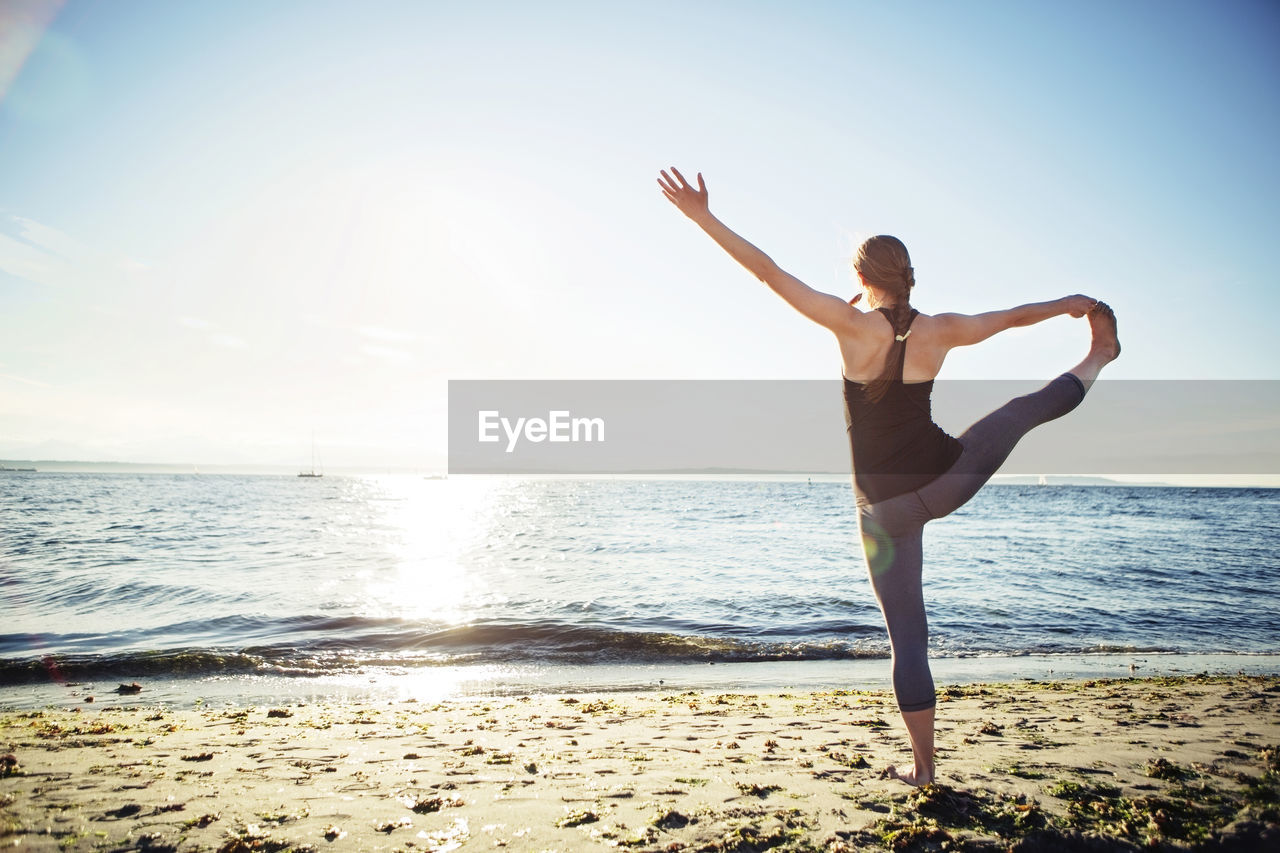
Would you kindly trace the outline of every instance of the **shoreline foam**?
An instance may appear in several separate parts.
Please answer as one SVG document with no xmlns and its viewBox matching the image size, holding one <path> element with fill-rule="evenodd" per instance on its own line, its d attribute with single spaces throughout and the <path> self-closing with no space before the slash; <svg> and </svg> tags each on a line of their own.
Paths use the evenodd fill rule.
<svg viewBox="0 0 1280 853">
<path fill-rule="evenodd" d="M 71 707 L 91 697 L 99 704 L 137 704 L 137 697 L 118 697 L 111 692 L 119 682 L 139 682 L 144 686 L 143 702 L 175 708 L 192 708 L 214 704 L 262 704 L 335 702 L 436 701 L 538 694 L 705 690 L 723 692 L 762 692 L 891 688 L 888 657 L 846 660 L 602 664 L 572 665 L 487 663 L 457 666 L 371 667 L 325 674 L 305 673 L 222 674 L 161 677 L 125 670 L 108 678 L 68 680 L 51 668 L 48 682 L 0 686 L 0 711 L 49 707 Z M 1265 675 L 1280 672 L 1280 655 L 1132 653 L 940 656 L 930 658 L 936 682 L 943 684 L 1194 675 Z"/>
</svg>

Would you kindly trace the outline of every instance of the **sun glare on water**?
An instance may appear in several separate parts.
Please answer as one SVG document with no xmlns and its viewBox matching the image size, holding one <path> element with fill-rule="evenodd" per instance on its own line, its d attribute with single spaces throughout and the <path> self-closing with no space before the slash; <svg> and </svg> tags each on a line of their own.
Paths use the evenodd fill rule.
<svg viewBox="0 0 1280 853">
<path fill-rule="evenodd" d="M 408 476 L 388 476 L 369 479 L 378 489 L 370 501 L 378 505 L 381 525 L 386 529 L 382 538 L 393 565 L 391 572 L 380 572 L 369 578 L 363 595 L 379 615 L 423 621 L 424 629 L 465 624 L 475 611 L 473 605 L 489 593 L 469 567 L 468 555 L 485 544 L 493 528 L 504 487 L 501 482 L 482 479 L 429 480 Z"/>
</svg>

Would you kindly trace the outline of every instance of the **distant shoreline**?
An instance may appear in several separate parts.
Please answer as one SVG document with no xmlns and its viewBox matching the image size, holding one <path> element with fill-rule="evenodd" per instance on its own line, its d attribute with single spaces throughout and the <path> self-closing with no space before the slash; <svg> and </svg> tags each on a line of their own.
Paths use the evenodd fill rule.
<svg viewBox="0 0 1280 853">
<path fill-rule="evenodd" d="M 417 476 L 429 479 L 475 479 L 497 477 L 516 479 L 653 479 L 803 482 L 849 482 L 849 471 L 805 472 L 711 467 L 703 468 L 639 470 L 593 473 L 551 473 L 535 471 L 477 472 L 447 474 L 437 468 L 360 467 L 325 467 L 328 477 Z M 180 475 L 203 476 L 297 476 L 298 466 L 127 462 L 113 461 L 0 459 L 0 476 L 64 473 Z M 1266 489 L 1280 488 L 1280 476 L 1260 475 L 1254 479 L 1243 475 L 1176 475 L 1182 482 L 1095 476 L 1046 474 L 1044 486 L 1146 487 L 1169 488 L 1243 488 Z M 996 475 L 989 485 L 1021 486 L 1040 485 L 1038 475 Z"/>
</svg>

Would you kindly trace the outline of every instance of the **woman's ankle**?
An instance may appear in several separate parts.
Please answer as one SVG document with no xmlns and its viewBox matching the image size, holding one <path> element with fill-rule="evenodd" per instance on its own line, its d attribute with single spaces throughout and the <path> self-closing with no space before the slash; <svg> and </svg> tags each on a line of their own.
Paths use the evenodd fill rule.
<svg viewBox="0 0 1280 853">
<path fill-rule="evenodd" d="M 900 770 L 895 766 L 888 767 L 887 776 L 916 787 L 922 787 L 934 782 L 934 771 L 931 767 L 926 773 L 913 765 L 911 769 L 906 771 Z"/>
</svg>

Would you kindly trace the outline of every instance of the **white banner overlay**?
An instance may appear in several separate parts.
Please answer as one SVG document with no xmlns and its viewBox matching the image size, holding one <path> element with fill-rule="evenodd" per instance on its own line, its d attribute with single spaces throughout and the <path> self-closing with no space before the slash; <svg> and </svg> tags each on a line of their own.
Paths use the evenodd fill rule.
<svg viewBox="0 0 1280 853">
<path fill-rule="evenodd" d="M 512 474 L 849 473 L 850 457 L 841 381 L 835 380 L 451 380 L 449 384 L 449 474 Z M 1000 474 L 1058 475 L 1280 474 L 1280 380 L 1099 380 L 1078 409 L 1027 434 L 1001 469 Z M 953 436 L 1013 397 L 1036 390 L 1045 382 L 955 380 L 936 382 L 933 397 L 933 419 Z"/>
</svg>

